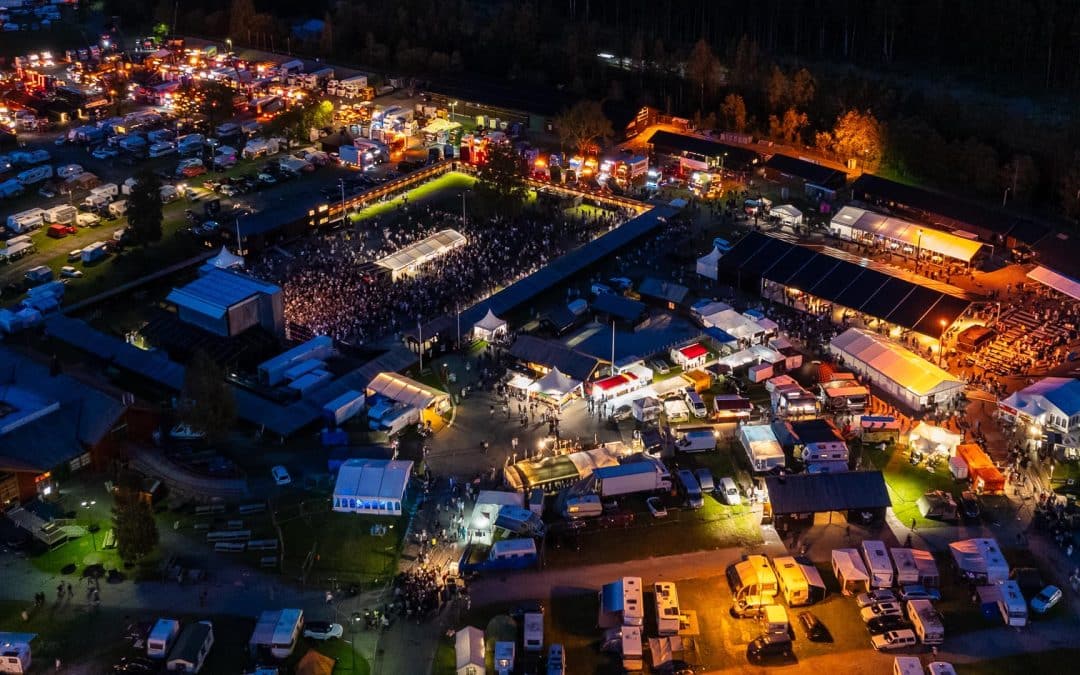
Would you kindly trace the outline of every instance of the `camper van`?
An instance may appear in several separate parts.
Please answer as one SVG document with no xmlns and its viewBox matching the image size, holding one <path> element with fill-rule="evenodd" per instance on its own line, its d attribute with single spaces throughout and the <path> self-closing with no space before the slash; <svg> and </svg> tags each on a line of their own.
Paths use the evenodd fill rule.
<svg viewBox="0 0 1080 675">
<path fill-rule="evenodd" d="M 924 675 L 923 667 L 920 658 L 912 656 L 899 656 L 894 659 L 892 671 L 893 675 Z"/>
<path fill-rule="evenodd" d="M 814 600 L 811 594 L 807 578 L 798 562 L 792 556 L 774 558 L 772 562 L 776 575 L 779 592 L 790 607 L 797 607 L 811 604 Z"/>
<path fill-rule="evenodd" d="M 940 614 L 933 606 L 930 600 L 922 599 L 908 600 L 906 604 L 908 617 L 918 637 L 926 645 L 941 645 L 944 641 L 944 625 Z"/>
<path fill-rule="evenodd" d="M 832 569 L 839 583 L 841 591 L 844 595 L 851 595 L 868 591 L 870 583 L 869 575 L 858 551 L 852 548 L 834 549 L 831 554 Z"/>
<path fill-rule="evenodd" d="M 862 555 L 870 574 L 871 588 L 891 588 L 893 584 L 893 566 L 884 542 L 877 540 L 864 540 L 861 546 Z"/>
<path fill-rule="evenodd" d="M 1013 579 L 997 583 L 1000 596 L 998 600 L 998 607 L 1005 624 L 1009 626 L 1020 627 L 1027 625 L 1028 613 L 1027 604 L 1022 594 L 1018 583 Z"/>
<path fill-rule="evenodd" d="M 16 179 L 23 186 L 35 184 L 53 177 L 53 167 L 50 165 L 42 165 L 23 171 L 16 175 Z"/>
<path fill-rule="evenodd" d="M 680 627 L 680 611 L 677 590 L 675 584 L 671 582 L 655 582 L 654 587 L 657 625 L 658 635 L 663 636 L 677 635 Z"/>
<path fill-rule="evenodd" d="M 523 620 L 524 628 L 523 645 L 526 652 L 538 652 L 542 651 L 543 645 L 543 614 L 538 612 L 529 612 L 524 614 Z"/>
<path fill-rule="evenodd" d="M 779 589 L 776 575 L 765 555 L 748 555 L 743 560 L 729 566 L 725 572 L 734 598 L 733 612 L 737 615 L 747 615 L 758 611 L 762 607 L 773 603 Z"/>
<path fill-rule="evenodd" d="M 278 659 L 286 659 L 293 653 L 303 630 L 304 622 L 304 614 L 302 609 L 266 610 L 260 615 L 248 644 L 249 651 L 255 655 L 261 650 L 269 651 L 271 656 Z"/>
<path fill-rule="evenodd" d="M 681 488 L 686 497 L 687 505 L 692 509 L 704 508 L 704 500 L 700 486 L 692 471 L 686 469 L 681 469 L 677 474 Z"/>
<path fill-rule="evenodd" d="M 147 656 L 154 659 L 165 659 L 168 653 L 180 632 L 180 621 L 162 618 L 157 621 L 149 633 L 146 644 Z"/>
</svg>

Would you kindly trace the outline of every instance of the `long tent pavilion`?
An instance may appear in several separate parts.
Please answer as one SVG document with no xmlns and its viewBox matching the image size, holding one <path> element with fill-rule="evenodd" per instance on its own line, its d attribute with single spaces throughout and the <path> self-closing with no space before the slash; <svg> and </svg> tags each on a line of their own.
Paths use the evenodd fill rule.
<svg viewBox="0 0 1080 675">
<path fill-rule="evenodd" d="M 827 314 L 838 324 L 844 317 L 859 316 L 872 328 L 882 321 L 887 327 L 913 331 L 935 340 L 971 306 L 973 298 L 962 289 L 914 275 L 828 247 L 808 247 L 762 233 L 750 232 L 720 259 L 720 278 L 744 290 L 755 291 L 767 298 L 813 314 Z"/>
<path fill-rule="evenodd" d="M 445 392 L 426 385 L 403 375 L 391 372 L 379 372 L 367 386 L 367 394 L 369 398 L 376 393 L 397 402 L 420 410 L 422 421 L 436 423 L 435 418 L 449 406 L 449 395 Z"/>
<path fill-rule="evenodd" d="M 855 328 L 850 328 L 830 341 L 829 348 L 831 353 L 843 360 L 844 365 L 859 373 L 912 410 L 916 411 L 942 404 L 955 398 L 963 392 L 964 383 L 949 373 L 885 337 L 873 332 Z"/>
<path fill-rule="evenodd" d="M 394 280 L 415 273 L 419 267 L 430 261 L 466 244 L 467 240 L 465 236 L 453 229 L 446 229 L 401 249 L 377 261 L 376 264 L 390 271 Z"/>
<path fill-rule="evenodd" d="M 339 471 L 334 489 L 332 507 L 334 511 L 350 513 L 395 516 L 401 516 L 404 496 L 413 465 L 412 461 L 365 459 L 351 459 L 344 462 Z"/>
<path fill-rule="evenodd" d="M 1057 272 L 1047 267 L 1039 265 L 1027 273 L 1027 277 L 1075 300 L 1080 300 L 1080 281 L 1066 275 Z"/>
<path fill-rule="evenodd" d="M 901 254 L 913 257 L 931 258 L 936 255 L 948 260 L 972 265 L 985 247 L 979 240 L 966 238 L 872 211 L 852 206 L 844 206 L 831 220 L 830 229 L 835 236 L 855 242 L 874 244 L 882 243 Z"/>
</svg>

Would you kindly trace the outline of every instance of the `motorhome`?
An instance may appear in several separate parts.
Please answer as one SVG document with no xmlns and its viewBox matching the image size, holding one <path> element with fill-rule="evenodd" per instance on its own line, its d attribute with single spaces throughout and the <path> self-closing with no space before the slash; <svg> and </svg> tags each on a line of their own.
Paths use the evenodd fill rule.
<svg viewBox="0 0 1080 675">
<path fill-rule="evenodd" d="M 1026 626 L 1028 618 L 1028 609 L 1026 600 L 1023 596 L 1018 583 L 1012 579 L 996 583 L 999 592 L 998 607 L 999 611 L 1006 625 L 1017 627 Z"/>
<path fill-rule="evenodd" d="M 860 549 L 870 575 L 871 588 L 891 588 L 894 580 L 892 562 L 888 554 L 887 548 L 883 541 L 877 540 L 864 540 Z"/>
<path fill-rule="evenodd" d="M 688 453 L 705 452 L 715 450 L 717 446 L 717 440 L 713 431 L 709 430 L 697 430 L 693 431 L 688 431 L 679 438 L 675 445 L 675 450 Z"/>
<path fill-rule="evenodd" d="M 128 201 L 126 200 L 119 200 L 109 204 L 108 209 L 109 214 L 116 217 L 121 217 L 126 213 Z"/>
<path fill-rule="evenodd" d="M 930 600 L 922 599 L 913 599 L 906 602 L 908 617 L 917 635 L 924 645 L 941 645 L 944 641 L 944 625 L 941 615 L 933 606 Z"/>
<path fill-rule="evenodd" d="M 911 656 L 899 656 L 894 659 L 892 675 L 924 675 L 923 665 L 919 657 Z"/>
<path fill-rule="evenodd" d="M 15 178 L 23 186 L 35 184 L 53 177 L 53 167 L 50 165 L 42 165 L 18 173 Z"/>
<path fill-rule="evenodd" d="M 767 425 L 751 425 L 747 424 L 739 427 L 736 434 L 747 455 L 753 471 L 757 473 L 765 473 L 785 466 L 786 460 L 783 449 L 771 427 Z"/>
<path fill-rule="evenodd" d="M 819 601 L 825 597 L 825 587 L 820 575 L 813 566 L 801 563 L 790 555 L 773 559 L 772 564 L 775 571 L 779 593 L 785 600 L 790 607 L 795 607 L 809 605 Z"/>
<path fill-rule="evenodd" d="M 34 208 L 14 214 L 8 216 L 6 220 L 7 229 L 18 234 L 28 232 L 41 227 L 44 222 L 44 218 L 45 210 L 38 208 Z"/>
<path fill-rule="evenodd" d="M 732 592 L 734 602 L 733 609 L 737 614 L 743 615 L 757 610 L 763 606 L 772 604 L 779 590 L 777 577 L 766 556 L 762 555 L 748 555 L 743 560 L 729 566 L 725 572 Z"/>
<path fill-rule="evenodd" d="M 912 549 L 906 548 L 890 548 L 889 551 L 891 555 L 897 585 L 903 586 L 920 583 L 920 575 Z"/>
<path fill-rule="evenodd" d="M 671 582 L 654 582 L 657 630 L 660 636 L 677 635 L 680 627 L 680 611 L 677 590 L 675 584 Z"/>
<path fill-rule="evenodd" d="M 147 638 L 146 646 L 147 656 L 154 659 L 165 659 L 168 653 L 180 632 L 180 622 L 174 619 L 160 618 L 153 626 Z"/>
<path fill-rule="evenodd" d="M 152 158 L 159 157 L 175 153 L 177 148 L 170 142 L 159 142 L 151 145 L 148 150 L 148 156 Z"/>
<path fill-rule="evenodd" d="M 267 651 L 273 657 L 279 659 L 287 659 L 295 649 L 303 629 L 304 621 L 304 614 L 302 609 L 281 609 L 279 610 L 269 610 L 262 612 L 249 641 L 249 651 L 254 655 Z"/>
<path fill-rule="evenodd" d="M 168 655 L 166 663 L 166 669 L 171 672 L 179 672 L 193 674 L 200 672 L 214 643 L 213 627 L 210 621 L 202 621 L 189 624 L 183 628 Z"/>
<path fill-rule="evenodd" d="M 528 652 L 538 652 L 542 651 L 543 645 L 543 621 L 544 615 L 539 612 L 527 612 L 523 618 L 523 642 L 524 650 Z"/>
</svg>

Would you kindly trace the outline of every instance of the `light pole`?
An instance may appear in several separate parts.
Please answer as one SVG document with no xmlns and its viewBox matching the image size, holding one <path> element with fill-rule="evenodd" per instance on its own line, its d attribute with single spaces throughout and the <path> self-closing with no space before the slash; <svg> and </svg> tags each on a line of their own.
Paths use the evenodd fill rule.
<svg viewBox="0 0 1080 675">
<path fill-rule="evenodd" d="M 91 518 L 87 518 L 88 523 L 87 532 L 91 535 L 92 547 L 95 552 L 96 550 L 96 540 L 94 524 Z M 81 506 L 89 512 L 92 507 L 96 505 L 95 499 L 90 501 L 82 501 Z"/>
<path fill-rule="evenodd" d="M 450 116 L 450 122 L 454 122 L 456 115 L 456 106 L 458 105 L 458 101 L 453 101 L 449 103 L 451 111 Z"/>
<path fill-rule="evenodd" d="M 921 256 L 921 242 L 923 235 L 923 231 L 921 228 L 917 230 L 917 241 L 915 261 L 915 271 L 918 272 L 919 265 L 919 261 Z"/>
<path fill-rule="evenodd" d="M 1006 206 L 1007 199 L 1010 191 L 1012 187 L 1006 187 L 1004 191 L 1002 205 L 1002 207 Z"/>
<path fill-rule="evenodd" d="M 345 192 L 344 179 L 340 177 L 339 181 L 339 185 L 341 193 L 341 201 L 342 219 L 343 225 L 345 222 L 346 215 L 345 202 Z"/>
<path fill-rule="evenodd" d="M 422 332 L 421 318 L 418 314 L 417 320 L 418 336 L 419 371 L 422 376 L 423 370 L 423 356 L 424 346 Z"/>
<path fill-rule="evenodd" d="M 466 195 L 468 191 L 467 189 L 463 189 L 461 194 L 462 202 L 462 225 L 465 226 L 467 218 L 466 215 Z"/>
<path fill-rule="evenodd" d="M 942 318 L 939 322 L 941 327 L 941 331 L 939 339 L 939 367 L 943 367 L 944 338 L 945 332 L 947 325 L 946 319 Z"/>
</svg>

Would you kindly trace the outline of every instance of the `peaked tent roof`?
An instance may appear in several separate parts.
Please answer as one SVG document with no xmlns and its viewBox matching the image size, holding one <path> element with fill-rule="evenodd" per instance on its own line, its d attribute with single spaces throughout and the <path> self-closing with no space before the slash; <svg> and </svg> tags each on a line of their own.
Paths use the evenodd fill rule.
<svg viewBox="0 0 1080 675">
<path fill-rule="evenodd" d="M 863 329 L 851 328 L 830 340 L 830 347 L 858 361 L 918 396 L 925 396 L 964 387 L 963 383 L 951 374 L 885 337 Z"/>
<path fill-rule="evenodd" d="M 714 248 L 711 252 L 697 259 L 696 266 L 696 272 L 700 275 L 715 280 L 717 279 L 718 264 L 722 255 L 718 248 Z"/>
<path fill-rule="evenodd" d="M 219 269 L 226 269 L 239 266 L 244 266 L 244 258 L 229 251 L 225 245 L 223 245 L 220 252 L 208 261 L 209 264 Z"/>
<path fill-rule="evenodd" d="M 1074 378 L 1054 377 L 1048 377 L 1040 380 L 1027 387 L 1012 394 L 1002 401 L 1002 405 L 1006 406 L 1033 417 L 1037 417 L 1047 410 L 1040 400 L 1044 400 L 1055 407 L 1065 416 L 1070 417 L 1080 413 L 1080 380 Z"/>
<path fill-rule="evenodd" d="M 380 372 L 371 381 L 367 387 L 375 392 L 393 400 L 416 408 L 421 410 L 448 396 L 447 393 L 421 383 L 406 376 L 391 372 Z"/>
<path fill-rule="evenodd" d="M 489 332 L 493 332 L 507 325 L 506 321 L 497 317 L 492 310 L 488 308 L 487 314 L 481 319 L 474 324 L 474 327 L 482 329 Z"/>
<path fill-rule="evenodd" d="M 962 261 L 970 262 L 984 246 L 981 242 L 966 238 L 872 211 L 852 206 L 845 206 L 832 218 L 831 223 L 843 225 L 867 233 L 898 241 Z"/>
<path fill-rule="evenodd" d="M 484 632 L 474 626 L 468 626 L 457 631 L 455 639 L 456 669 L 460 671 L 470 665 L 476 665 L 483 667 L 485 660 Z"/>
<path fill-rule="evenodd" d="M 581 382 L 562 373 L 558 368 L 554 368 L 543 377 L 537 381 L 534 385 L 539 393 L 550 396 L 553 395 L 563 396 L 569 393 L 579 386 Z"/>
</svg>

